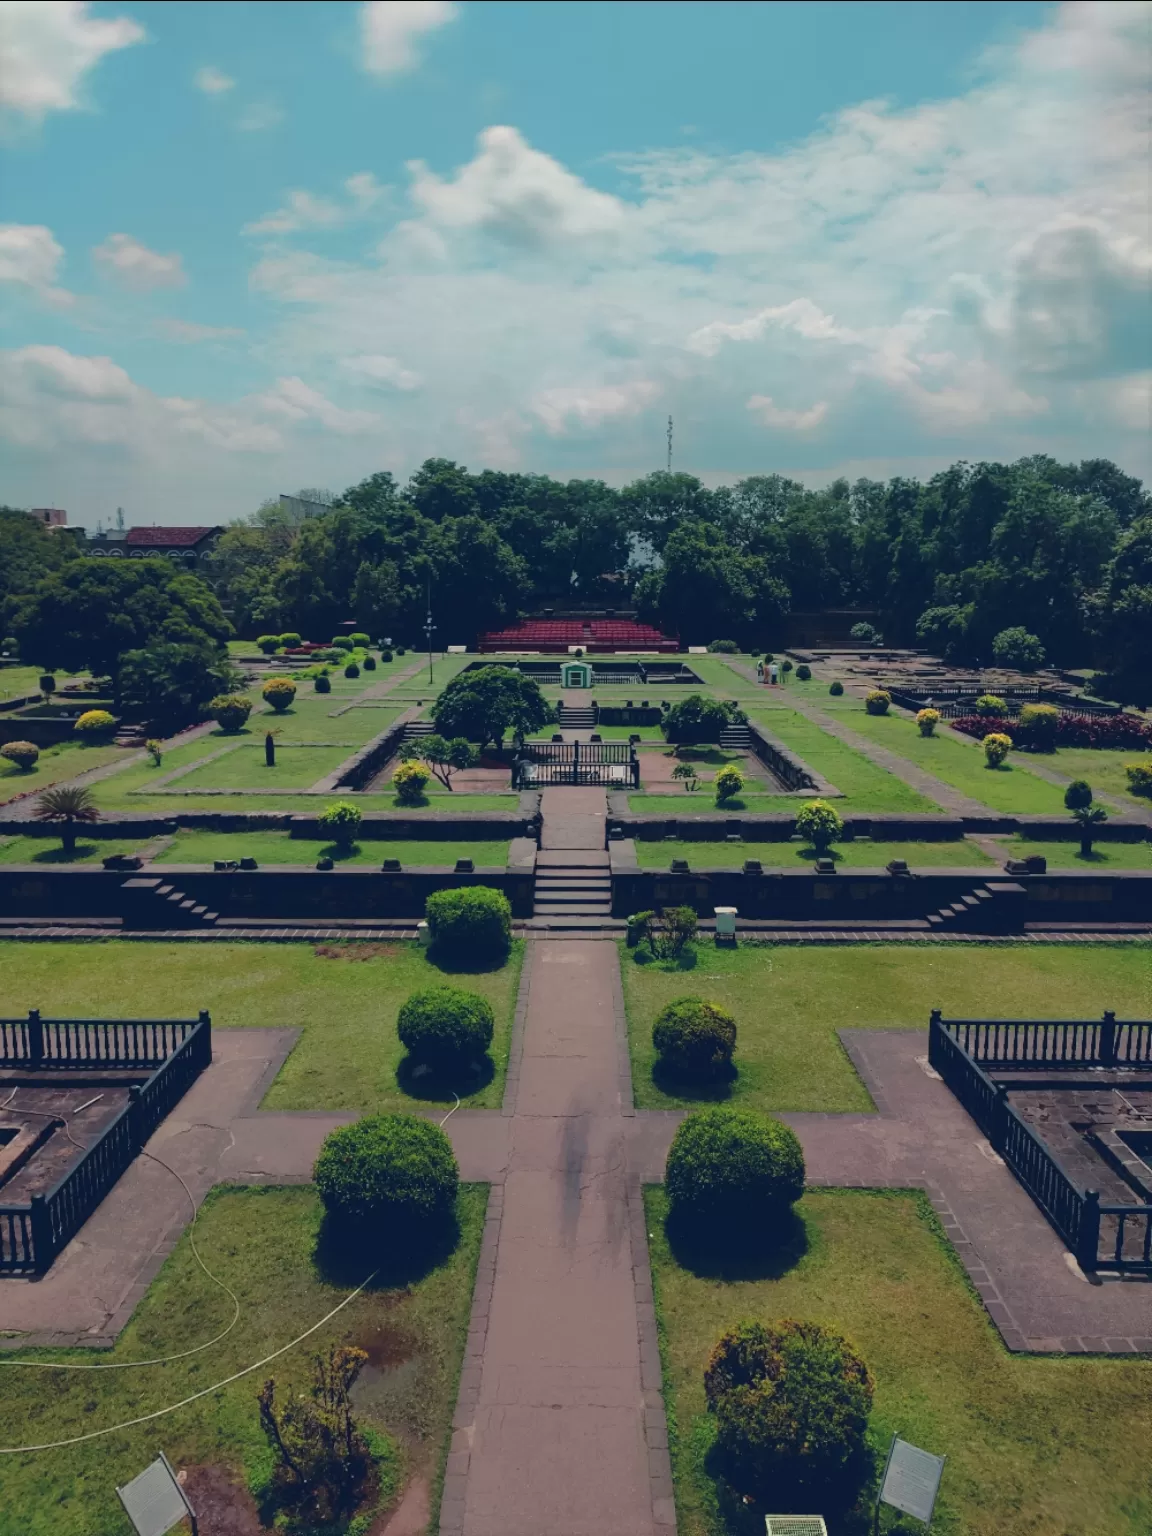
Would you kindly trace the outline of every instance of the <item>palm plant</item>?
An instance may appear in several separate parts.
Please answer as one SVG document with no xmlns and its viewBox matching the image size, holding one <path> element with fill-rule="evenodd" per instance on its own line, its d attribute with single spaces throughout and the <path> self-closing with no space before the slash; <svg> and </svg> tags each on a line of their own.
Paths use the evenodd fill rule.
<svg viewBox="0 0 1152 1536">
<path fill-rule="evenodd" d="M 1085 780 L 1074 780 L 1065 789 L 1064 804 L 1079 825 L 1080 841 L 1080 857 L 1092 858 L 1095 827 L 1107 819 L 1107 811 L 1102 807 L 1095 804 L 1092 787 Z"/>
<path fill-rule="evenodd" d="M 61 785 L 46 790 L 39 796 L 32 811 L 32 816 L 35 820 L 59 824 L 65 856 L 71 858 L 75 853 L 77 825 L 93 823 L 99 819 L 100 813 L 92 797 L 92 792 L 87 786 Z"/>
</svg>

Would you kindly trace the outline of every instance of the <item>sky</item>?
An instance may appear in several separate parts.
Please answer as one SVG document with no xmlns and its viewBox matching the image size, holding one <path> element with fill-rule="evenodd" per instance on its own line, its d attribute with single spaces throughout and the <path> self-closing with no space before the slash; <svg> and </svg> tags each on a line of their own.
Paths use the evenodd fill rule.
<svg viewBox="0 0 1152 1536">
<path fill-rule="evenodd" d="M 956 460 L 1108 457 L 1145 479 L 1152 468 L 1148 85 L 1152 7 L 1147 0 L 1091 3 L 675 3 L 388 0 L 373 3 L 0 2 L 0 502 L 66 508 L 72 522 L 226 522 L 299 485 L 342 488 L 382 468 L 404 478 L 426 458 L 621 482 L 665 466 L 667 416 L 674 417 L 674 466 L 714 483 L 777 470 L 818 486 L 837 476 L 927 475 Z"/>
</svg>

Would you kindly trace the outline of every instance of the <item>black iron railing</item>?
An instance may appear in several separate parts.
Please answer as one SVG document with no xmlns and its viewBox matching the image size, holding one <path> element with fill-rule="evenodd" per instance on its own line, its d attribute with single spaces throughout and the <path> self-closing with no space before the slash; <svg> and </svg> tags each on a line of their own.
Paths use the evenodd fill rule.
<svg viewBox="0 0 1152 1536">
<path fill-rule="evenodd" d="M 1108 1011 L 1097 1021 L 946 1020 L 935 1010 L 930 1019 L 929 1060 L 1074 1253 L 1082 1269 L 1152 1274 L 1152 1205 L 1101 1205 L 1098 1191 L 1080 1189 L 1062 1169 L 1045 1143 L 1009 1103 L 1006 1086 L 990 1079 L 984 1067 L 1056 1070 L 1135 1066 L 1152 1062 L 1152 1021 L 1119 1021 Z"/>
<path fill-rule="evenodd" d="M 596 743 L 531 743 L 524 744 L 513 765 L 513 788 L 523 789 L 552 784 L 579 785 L 610 785 L 635 788 L 639 786 L 639 762 L 633 744 L 620 742 Z"/>
</svg>

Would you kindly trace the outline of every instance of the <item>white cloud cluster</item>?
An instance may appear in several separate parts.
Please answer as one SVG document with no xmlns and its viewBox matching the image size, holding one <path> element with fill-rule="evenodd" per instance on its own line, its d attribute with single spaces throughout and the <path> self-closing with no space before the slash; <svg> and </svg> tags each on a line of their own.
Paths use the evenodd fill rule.
<svg viewBox="0 0 1152 1536">
<path fill-rule="evenodd" d="M 163 254 L 153 251 L 126 233 L 111 234 L 101 245 L 93 248 L 93 257 L 99 268 L 126 289 L 139 292 L 160 288 L 182 287 L 187 281 L 182 264 L 182 259 L 178 253 Z"/>
<path fill-rule="evenodd" d="M 90 5 L 82 0 L 4 0 L 0 5 L 0 105 L 35 121 L 50 111 L 71 109 L 81 105 L 80 91 L 85 77 L 105 55 L 144 40 L 144 29 L 130 17 L 93 17 Z"/>
<path fill-rule="evenodd" d="M 25 288 L 41 299 L 56 305 L 72 304 L 73 294 L 55 286 L 55 280 L 64 257 L 64 250 L 47 227 L 40 225 L 2 224 L 0 228 L 0 282 L 9 282 Z"/>
<path fill-rule="evenodd" d="M 458 14 L 457 6 L 449 0 L 370 0 L 361 6 L 360 21 L 363 66 L 368 72 L 386 77 L 409 71 L 420 62 L 418 44 L 427 35 L 454 20 Z"/>
<path fill-rule="evenodd" d="M 290 191 L 281 207 L 246 225 L 243 232 L 247 234 L 281 234 L 304 230 L 339 226 L 369 211 L 385 196 L 387 189 L 381 186 L 371 172 L 358 172 L 346 178 L 342 186 L 347 200 L 340 202 L 299 189 Z"/>
<path fill-rule="evenodd" d="M 217 95 L 226 93 L 235 87 L 236 81 L 214 66 L 206 66 L 199 69 L 193 77 L 195 87 L 207 95 Z"/>
</svg>

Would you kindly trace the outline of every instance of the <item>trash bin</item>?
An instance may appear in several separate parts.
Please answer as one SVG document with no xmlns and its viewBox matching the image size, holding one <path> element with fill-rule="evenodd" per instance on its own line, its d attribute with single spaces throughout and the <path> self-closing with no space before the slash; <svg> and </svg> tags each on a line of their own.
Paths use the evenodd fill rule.
<svg viewBox="0 0 1152 1536">
<path fill-rule="evenodd" d="M 737 909 L 733 907 L 715 907 L 715 935 L 717 943 L 736 944 L 736 927 Z"/>
</svg>

